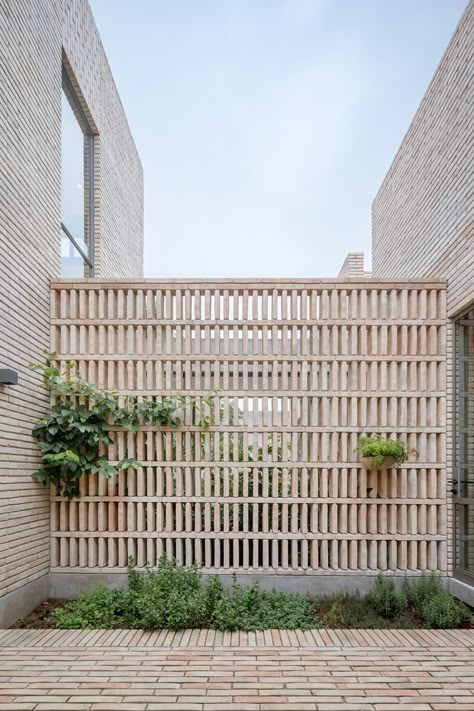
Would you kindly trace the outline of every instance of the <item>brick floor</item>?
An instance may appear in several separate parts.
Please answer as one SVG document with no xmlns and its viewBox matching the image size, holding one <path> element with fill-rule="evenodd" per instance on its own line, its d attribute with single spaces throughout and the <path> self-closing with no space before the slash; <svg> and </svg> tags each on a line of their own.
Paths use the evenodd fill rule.
<svg viewBox="0 0 474 711">
<path fill-rule="evenodd" d="M 149 632 L 130 630 L 96 631 L 21 630 L 0 630 L 0 710 L 51 711 L 64 709 L 68 711 L 410 711 L 474 711 L 474 631 L 350 631 L 318 630 L 301 632 L 277 631 L 250 633 L 221 633 L 205 630 L 165 631 Z"/>
</svg>

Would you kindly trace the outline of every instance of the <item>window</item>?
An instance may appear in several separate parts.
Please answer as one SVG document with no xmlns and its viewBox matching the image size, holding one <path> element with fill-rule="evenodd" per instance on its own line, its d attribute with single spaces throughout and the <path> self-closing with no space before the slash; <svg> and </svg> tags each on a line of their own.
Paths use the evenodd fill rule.
<svg viewBox="0 0 474 711">
<path fill-rule="evenodd" d="M 93 219 L 93 180 L 94 136 L 68 76 L 63 68 L 62 119 L 62 236 L 61 254 L 62 266 L 61 272 L 63 277 L 74 278 L 93 275 L 94 224 Z"/>
</svg>

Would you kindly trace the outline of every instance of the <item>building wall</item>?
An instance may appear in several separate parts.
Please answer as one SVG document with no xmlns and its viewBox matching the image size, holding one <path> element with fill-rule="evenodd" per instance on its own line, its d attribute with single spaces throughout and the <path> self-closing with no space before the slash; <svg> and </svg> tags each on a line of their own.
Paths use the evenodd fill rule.
<svg viewBox="0 0 474 711">
<path fill-rule="evenodd" d="M 448 313 L 452 313 L 474 298 L 474 171 L 472 161 L 474 148 L 474 0 L 471 0 L 453 36 L 373 204 L 373 277 L 397 277 L 434 276 L 448 279 Z"/>
<path fill-rule="evenodd" d="M 474 150 L 474 0 L 470 0 L 373 204 L 373 277 L 434 277 L 447 279 L 448 316 L 456 316 L 474 302 L 474 173 L 472 157 Z M 447 327 L 447 381 L 446 448 L 448 482 L 457 478 L 454 467 L 455 451 L 454 422 L 456 403 L 454 396 L 454 322 L 449 320 Z M 448 573 L 454 571 L 454 510 L 450 484 L 448 488 L 447 522 L 448 538 Z"/>
<path fill-rule="evenodd" d="M 95 211 L 95 275 L 109 277 L 138 276 L 143 275 L 143 173 L 140 161 L 100 38 L 88 3 L 83 0 L 64 0 L 63 47 L 69 75 L 91 124 L 97 134 L 94 157 L 96 194 Z"/>
<path fill-rule="evenodd" d="M 140 276 L 142 272 L 142 174 L 140 164 L 87 1 L 64 3 L 60 0 L 0 0 L 0 79 L 2 90 L 0 105 L 0 135 L 2 163 L 0 178 L 0 367 L 18 371 L 18 386 L 0 385 L 0 625 L 6 624 L 47 595 L 47 575 L 49 570 L 49 493 L 32 480 L 31 474 L 39 465 L 37 446 L 30 435 L 33 422 L 47 411 L 48 395 L 40 389 L 40 378 L 27 367 L 30 362 L 41 360 L 50 343 L 49 282 L 60 275 L 61 172 L 61 69 L 63 45 L 99 132 L 96 217 L 97 233 L 97 274 L 105 276 Z"/>
</svg>

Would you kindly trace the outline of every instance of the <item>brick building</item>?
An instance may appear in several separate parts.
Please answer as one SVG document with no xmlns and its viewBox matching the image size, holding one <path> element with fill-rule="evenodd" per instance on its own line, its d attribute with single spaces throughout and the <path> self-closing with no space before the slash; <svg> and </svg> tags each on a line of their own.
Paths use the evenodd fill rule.
<svg viewBox="0 0 474 711">
<path fill-rule="evenodd" d="M 0 368 L 17 372 L 18 385 L 0 384 L 0 554 L 2 558 L 0 581 L 0 624 L 8 622 L 48 594 L 49 546 L 49 493 L 31 479 L 31 474 L 39 464 L 37 447 L 31 436 L 32 421 L 44 414 L 48 395 L 41 392 L 39 378 L 28 369 L 28 362 L 41 360 L 50 343 L 49 280 L 62 276 L 140 277 L 143 271 L 143 178 L 141 164 L 95 23 L 87 0 L 0 0 L 0 59 L 2 95 L 0 110 L 2 169 L 0 173 L 0 241 L 2 256 L 0 263 Z"/>
<path fill-rule="evenodd" d="M 447 450 L 448 524 L 451 540 L 449 565 L 453 589 L 472 603 L 474 599 L 474 494 L 474 162 L 474 0 L 470 0 L 373 203 L 372 257 L 373 255 L 373 279 L 433 277 L 447 280 L 448 331 L 447 346 Z M 360 270 L 360 256 L 356 267 Z"/>
</svg>

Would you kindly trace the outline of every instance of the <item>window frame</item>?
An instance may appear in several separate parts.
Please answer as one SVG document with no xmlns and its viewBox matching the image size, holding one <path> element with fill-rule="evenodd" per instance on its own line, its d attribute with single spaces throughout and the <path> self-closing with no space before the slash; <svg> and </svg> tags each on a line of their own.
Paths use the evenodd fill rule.
<svg viewBox="0 0 474 711">
<path fill-rule="evenodd" d="M 89 276 L 94 277 L 95 222 L 94 217 L 94 178 L 95 138 L 94 134 L 66 68 L 63 63 L 62 68 L 62 89 L 69 103 L 84 136 L 84 164 L 87 156 L 88 165 L 85 184 L 87 192 L 87 223 L 87 243 L 89 255 L 85 253 L 74 236 L 61 219 L 61 229 L 79 253 L 89 269 Z"/>
</svg>

